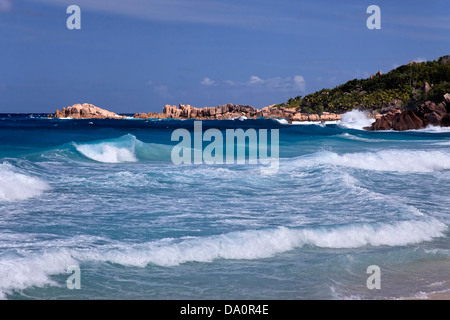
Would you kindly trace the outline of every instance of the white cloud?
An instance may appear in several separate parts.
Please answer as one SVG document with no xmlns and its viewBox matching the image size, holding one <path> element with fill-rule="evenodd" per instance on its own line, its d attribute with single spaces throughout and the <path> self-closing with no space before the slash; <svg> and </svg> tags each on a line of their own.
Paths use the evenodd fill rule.
<svg viewBox="0 0 450 320">
<path fill-rule="evenodd" d="M 215 84 L 215 81 L 211 80 L 209 77 L 205 77 L 201 82 L 201 84 L 207 86 L 211 86 Z"/>
<path fill-rule="evenodd" d="M 250 78 L 249 83 L 249 84 L 253 85 L 254 84 L 260 84 L 264 83 L 264 79 L 263 81 L 260 77 L 252 75 Z"/>
<path fill-rule="evenodd" d="M 201 84 L 207 86 L 219 86 L 223 87 L 244 88 L 259 91 L 284 92 L 288 92 L 305 91 L 305 81 L 304 77 L 300 75 L 296 75 L 293 77 L 275 77 L 264 79 L 256 75 L 252 75 L 248 80 L 243 82 L 239 82 L 231 80 L 218 80 L 214 81 L 207 77 L 202 80 Z"/>
<path fill-rule="evenodd" d="M 297 75 L 293 77 L 295 78 L 293 79 L 295 88 L 299 90 L 300 91 L 305 91 L 305 79 L 301 76 Z"/>
<path fill-rule="evenodd" d="M 230 80 L 225 80 L 224 83 L 229 86 L 235 86 L 236 84 L 234 81 Z"/>
<path fill-rule="evenodd" d="M 413 61 L 417 63 L 425 62 L 427 61 L 426 59 L 421 57 L 418 57 L 412 60 Z"/>
<path fill-rule="evenodd" d="M 305 81 L 303 77 L 299 75 L 297 75 L 293 77 L 275 77 L 264 79 L 257 76 L 251 76 L 249 82 L 242 84 L 249 86 L 253 88 L 258 88 L 264 90 L 284 92 L 295 91 L 305 91 Z"/>
<path fill-rule="evenodd" d="M 0 12 L 8 12 L 12 10 L 13 5 L 11 1 L 12 0 L 0 0 Z"/>
</svg>

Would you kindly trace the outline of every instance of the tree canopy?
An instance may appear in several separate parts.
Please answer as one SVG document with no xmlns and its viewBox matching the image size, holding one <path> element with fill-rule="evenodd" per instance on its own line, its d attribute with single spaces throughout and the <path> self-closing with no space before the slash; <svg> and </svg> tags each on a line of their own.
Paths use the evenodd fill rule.
<svg viewBox="0 0 450 320">
<path fill-rule="evenodd" d="M 354 79 L 331 89 L 325 89 L 309 94 L 304 97 L 300 95 L 294 98 L 290 98 L 287 102 L 278 104 L 279 107 L 300 108 L 300 112 L 311 113 L 321 113 L 325 112 L 342 113 L 357 108 L 367 110 L 378 110 L 393 101 L 405 108 L 414 108 L 424 101 L 429 100 L 439 103 L 443 100 L 443 95 L 450 92 L 450 54 L 436 60 L 418 63 L 412 62 L 401 66 L 385 74 L 378 73 L 366 79 Z"/>
</svg>

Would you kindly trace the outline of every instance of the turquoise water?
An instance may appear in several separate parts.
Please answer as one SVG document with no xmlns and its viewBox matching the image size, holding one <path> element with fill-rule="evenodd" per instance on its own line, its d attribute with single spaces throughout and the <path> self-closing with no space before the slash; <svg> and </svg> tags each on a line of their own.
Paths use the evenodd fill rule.
<svg viewBox="0 0 450 320">
<path fill-rule="evenodd" d="M 360 129 L 367 120 L 356 113 L 337 124 L 289 124 L 274 120 L 242 120 L 202 121 L 204 129 L 279 129 L 279 168 L 275 175 L 262 174 L 260 164 L 172 164 L 172 132 L 179 127 L 193 131 L 194 120 L 82 120 L 46 119 L 45 115 L 0 115 L 0 298 L 7 299 L 370 299 L 416 297 L 449 289 L 448 272 L 450 265 L 450 197 L 450 130 L 435 128 L 404 132 L 368 132 Z M 369 265 L 378 265 L 381 271 L 381 289 L 368 290 L 366 283 Z M 69 266 L 79 267 L 81 289 L 68 289 L 66 283 Z"/>
</svg>

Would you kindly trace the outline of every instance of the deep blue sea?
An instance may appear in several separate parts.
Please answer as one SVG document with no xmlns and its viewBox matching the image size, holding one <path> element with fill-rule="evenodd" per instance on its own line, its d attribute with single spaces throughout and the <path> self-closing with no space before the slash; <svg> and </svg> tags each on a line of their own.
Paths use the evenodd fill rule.
<svg viewBox="0 0 450 320">
<path fill-rule="evenodd" d="M 427 294 L 450 290 L 450 128 L 434 128 L 402 132 L 369 132 L 361 129 L 367 121 L 361 113 L 353 112 L 337 123 L 321 124 L 301 123 L 289 124 L 279 120 L 247 119 L 202 121 L 203 129 L 279 130 L 279 168 L 275 174 L 263 174 L 260 163 L 194 164 L 174 164 L 170 155 L 177 141 L 170 141 L 175 129 L 184 128 L 192 132 L 195 120 L 99 120 L 47 119 L 45 114 L 0 114 L 0 299 L 371 299 L 426 298 Z M 368 266 L 379 266 L 379 289 L 368 289 Z M 80 289 L 69 289 L 66 281 L 72 275 L 70 267 L 78 268 Z"/>
</svg>

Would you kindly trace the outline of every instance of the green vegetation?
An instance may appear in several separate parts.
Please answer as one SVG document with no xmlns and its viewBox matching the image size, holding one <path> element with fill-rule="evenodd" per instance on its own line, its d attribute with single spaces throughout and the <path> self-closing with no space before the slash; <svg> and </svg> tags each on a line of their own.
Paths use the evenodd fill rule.
<svg viewBox="0 0 450 320">
<path fill-rule="evenodd" d="M 378 74 L 366 79 L 354 79 L 332 89 L 323 89 L 308 95 L 291 98 L 285 103 L 278 104 L 277 107 L 296 108 L 300 107 L 300 112 L 320 114 L 324 112 L 342 113 L 357 108 L 368 110 L 378 110 L 392 102 L 404 108 L 414 108 L 427 99 L 437 103 L 443 101 L 443 95 L 450 92 L 450 54 L 433 61 L 403 65 L 385 74 Z M 426 93 L 424 89 L 426 82 L 432 87 Z"/>
</svg>

